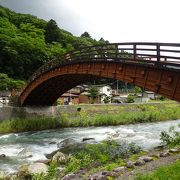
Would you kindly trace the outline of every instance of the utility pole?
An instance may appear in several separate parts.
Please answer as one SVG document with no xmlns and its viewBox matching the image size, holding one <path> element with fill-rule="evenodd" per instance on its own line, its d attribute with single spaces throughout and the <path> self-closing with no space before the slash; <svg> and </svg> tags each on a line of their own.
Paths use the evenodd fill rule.
<svg viewBox="0 0 180 180">
<path fill-rule="evenodd" d="M 116 93 L 118 94 L 118 79 L 117 82 L 117 91 L 116 89 L 117 92 Z"/>
</svg>

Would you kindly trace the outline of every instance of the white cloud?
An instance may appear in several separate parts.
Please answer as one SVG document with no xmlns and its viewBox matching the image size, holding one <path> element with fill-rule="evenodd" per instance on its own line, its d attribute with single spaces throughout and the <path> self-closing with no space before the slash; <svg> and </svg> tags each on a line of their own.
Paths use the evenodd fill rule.
<svg viewBox="0 0 180 180">
<path fill-rule="evenodd" d="M 49 19 L 54 19 L 58 22 L 59 26 L 65 29 L 70 31 L 74 34 L 79 35 L 83 33 L 84 31 L 88 31 L 93 37 L 98 39 L 102 37 L 111 41 L 111 42 L 134 41 L 149 41 L 172 42 L 180 42 L 180 38 L 179 34 L 180 30 L 179 21 L 180 14 L 179 7 L 179 0 L 35 0 L 1 0 L 2 4 L 6 4 L 11 3 L 9 7 L 13 8 L 12 5 L 12 1 L 14 8 L 18 3 L 21 4 L 21 8 L 15 8 L 19 11 L 30 13 L 29 12 L 34 14 L 42 18 Z"/>
</svg>

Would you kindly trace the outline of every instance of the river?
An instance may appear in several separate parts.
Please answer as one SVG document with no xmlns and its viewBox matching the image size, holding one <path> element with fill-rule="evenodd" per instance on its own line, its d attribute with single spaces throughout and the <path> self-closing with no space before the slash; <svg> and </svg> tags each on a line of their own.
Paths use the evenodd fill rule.
<svg viewBox="0 0 180 180">
<path fill-rule="evenodd" d="M 113 137 L 119 141 L 133 142 L 140 146 L 145 150 L 151 149 L 159 145 L 160 145 L 160 132 L 164 130 L 167 131 L 172 126 L 176 126 L 180 124 L 180 120 L 173 120 L 169 121 L 154 123 L 137 124 L 129 125 L 123 125 L 115 126 L 99 127 L 77 128 L 70 128 L 51 130 L 47 130 L 35 132 L 15 133 L 3 135 L 0 135 L 0 154 L 4 154 L 8 157 L 0 159 L 0 171 L 13 172 L 17 171 L 17 170 L 20 165 L 38 160 L 42 160 L 46 159 L 45 154 L 50 153 L 57 149 L 57 143 L 67 138 L 72 138 L 78 141 L 82 141 L 82 138 L 86 137 L 90 137 L 95 138 L 96 141 L 100 141 L 108 138 Z M 24 156 L 24 154 L 29 155 L 29 157 Z M 177 130 L 180 131 L 180 126 Z"/>
</svg>

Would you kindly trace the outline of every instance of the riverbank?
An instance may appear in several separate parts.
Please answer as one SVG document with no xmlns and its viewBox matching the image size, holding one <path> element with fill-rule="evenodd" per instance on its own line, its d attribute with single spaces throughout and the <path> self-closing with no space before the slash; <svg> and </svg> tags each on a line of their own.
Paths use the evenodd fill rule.
<svg viewBox="0 0 180 180">
<path fill-rule="evenodd" d="M 63 128 L 70 127 L 79 127 L 100 126 L 121 125 L 128 124 L 143 123 L 152 122 L 165 121 L 171 119 L 173 120 L 180 119 L 180 104 L 176 103 L 154 103 L 156 104 L 150 103 L 152 104 L 133 104 L 111 105 L 85 105 L 63 106 L 58 106 L 56 110 L 56 116 L 52 117 L 43 115 L 33 114 L 33 116 L 23 116 L 20 118 L 18 118 L 0 121 L 0 134 L 7 133 L 16 132 L 35 131 L 49 129 Z"/>
<path fill-rule="evenodd" d="M 4 180 L 19 179 L 27 179 L 25 178 L 36 180 L 50 179 L 75 180 L 96 180 L 100 179 L 109 180 L 117 179 L 121 180 L 126 180 L 133 179 L 131 180 L 156 179 L 167 179 L 164 177 L 171 177 L 170 179 L 174 180 L 178 180 L 180 177 L 180 160 L 180 150 L 178 147 L 170 149 L 164 146 L 146 151 L 141 151 L 141 148 L 134 144 L 120 144 L 114 141 L 103 141 L 97 144 L 82 143 L 78 143 L 78 147 L 72 139 L 67 139 L 61 142 L 58 150 L 47 155 L 48 160 L 39 160 L 29 164 L 22 164 L 19 169 L 16 173 L 7 174 L 0 170 L 0 179 Z M 66 153 L 62 153 L 62 151 L 66 151 Z"/>
<path fill-rule="evenodd" d="M 35 132 L 17 133 L 13 133 L 4 135 L 0 135 L 0 170 L 5 172 L 6 175 L 18 172 L 24 170 L 21 166 L 26 168 L 25 164 L 31 167 L 43 165 L 41 166 L 48 166 L 36 163 L 49 163 L 49 160 L 65 153 L 61 158 L 62 162 L 69 157 L 68 162 L 64 165 L 58 166 L 58 168 L 66 170 L 62 175 L 74 173 L 78 173 L 82 167 L 85 168 L 86 177 L 95 173 L 101 170 L 111 171 L 118 166 L 125 166 L 126 160 L 128 157 L 130 161 L 136 161 L 139 156 L 149 156 L 151 155 L 146 153 L 150 151 L 161 144 L 160 136 L 160 132 L 168 131 L 172 126 L 176 127 L 175 130 L 179 131 L 178 125 L 180 120 L 169 121 L 165 121 L 153 123 L 146 123 L 126 125 L 102 127 L 68 128 Z M 166 140 L 166 134 L 164 134 L 164 142 L 170 142 Z M 172 140 L 172 145 L 177 144 L 177 141 Z M 159 154 L 160 152 L 154 152 L 155 154 Z M 55 166 L 51 166 L 48 168 L 52 168 Z M 132 168 L 128 169 L 128 171 Z M 108 141 L 113 140 L 115 141 Z"/>
</svg>

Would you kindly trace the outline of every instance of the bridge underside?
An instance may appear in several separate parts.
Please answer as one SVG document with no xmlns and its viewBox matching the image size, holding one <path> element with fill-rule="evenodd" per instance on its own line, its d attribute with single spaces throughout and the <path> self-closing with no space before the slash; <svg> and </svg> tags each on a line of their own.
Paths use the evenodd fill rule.
<svg viewBox="0 0 180 180">
<path fill-rule="evenodd" d="M 60 96 L 61 95 L 74 87 L 80 84 L 84 84 L 83 83 L 92 81 L 98 78 L 94 77 L 96 76 L 89 75 L 71 74 L 69 75 L 64 75 L 51 78 L 39 85 L 38 88 L 34 89 L 30 95 L 26 100 L 24 103 L 24 105 L 28 105 L 33 106 L 31 105 L 42 106 L 46 105 L 48 106 L 52 105 Z"/>
<path fill-rule="evenodd" d="M 97 61 L 91 62 L 85 61 L 83 62 L 75 62 L 56 68 L 41 75 L 28 85 L 22 93 L 20 97 L 20 101 L 21 105 L 26 106 L 33 106 L 31 105 L 40 106 L 47 106 L 51 105 L 64 93 L 77 85 L 87 82 L 92 81 L 98 78 L 110 78 L 120 80 L 125 82 L 132 83 L 138 86 L 154 92 L 165 96 L 176 101 L 180 101 L 180 74 L 178 71 L 158 68 L 144 64 L 140 64 L 120 62 L 109 61 L 95 62 Z"/>
</svg>

